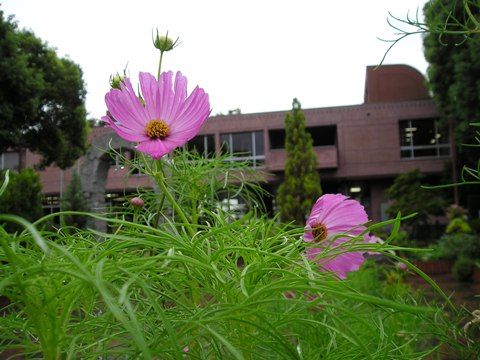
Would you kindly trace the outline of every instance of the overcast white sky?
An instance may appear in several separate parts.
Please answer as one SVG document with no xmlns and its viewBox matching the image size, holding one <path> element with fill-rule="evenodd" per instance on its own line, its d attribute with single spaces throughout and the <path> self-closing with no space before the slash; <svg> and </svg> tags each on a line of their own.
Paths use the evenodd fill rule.
<svg viewBox="0 0 480 360">
<path fill-rule="evenodd" d="M 4 0 L 1 7 L 6 15 L 14 14 L 19 26 L 31 29 L 38 36 L 57 49 L 60 55 L 68 56 L 82 67 L 88 92 L 86 106 L 90 117 L 100 118 L 105 112 L 104 95 L 109 90 L 108 79 L 111 74 L 122 71 L 126 64 L 132 81 L 136 84 L 139 70 L 156 74 L 158 55 L 151 42 L 152 29 L 158 28 L 161 33 L 168 31 L 172 37 L 180 37 L 181 45 L 164 58 L 163 70 L 180 70 L 188 77 L 190 91 L 197 83 L 209 93 L 213 115 L 240 107 L 242 113 L 288 110 L 294 97 L 301 101 L 303 108 L 358 104 L 363 102 L 365 67 L 379 63 L 388 45 L 376 38 L 394 38 L 394 31 L 387 24 L 388 11 L 399 17 L 405 17 L 409 10 L 411 15 L 422 9 L 426 0 L 346 0 L 342 1 L 310 0 L 184 0 L 158 1 L 86 0 Z M 396 45 L 386 58 L 385 64 L 401 63 L 411 65 L 425 74 L 427 65 L 423 56 L 421 36 L 411 36 Z"/>
</svg>

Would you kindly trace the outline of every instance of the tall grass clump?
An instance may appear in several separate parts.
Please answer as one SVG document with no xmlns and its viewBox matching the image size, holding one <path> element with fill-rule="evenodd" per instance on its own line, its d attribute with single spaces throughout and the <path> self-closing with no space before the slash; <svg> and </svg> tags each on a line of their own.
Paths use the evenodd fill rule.
<svg viewBox="0 0 480 360">
<path fill-rule="evenodd" d="M 16 216 L 0 215 L 1 223 L 15 223 L 23 227 L 23 232 L 10 233 L 0 227 L 1 261 L 0 294 L 9 301 L 1 310 L 0 354 L 12 358 L 72 359 L 76 358 L 211 359 L 308 359 L 317 358 L 340 359 L 413 359 L 439 355 L 446 349 L 464 354 L 474 350 L 466 337 L 450 319 L 456 311 L 430 305 L 410 290 L 398 291 L 379 276 L 375 266 L 365 268 L 341 281 L 334 274 L 322 271 L 304 256 L 303 228 L 293 228 L 262 216 L 258 186 L 245 180 L 248 169 L 224 159 L 204 159 L 179 150 L 168 160 L 152 160 L 142 156 L 129 163 L 165 183 L 158 187 L 170 192 L 168 196 L 160 190 L 140 193 L 146 204 L 140 208 L 127 205 L 117 215 L 70 212 L 49 215 L 32 224 Z M 108 223 L 109 231 L 104 233 L 88 229 L 51 229 L 51 219 L 56 216 L 88 216 Z M 353 239 L 345 251 L 374 251 L 389 255 L 395 246 L 359 243 Z M 226 197 L 243 197 L 248 211 L 242 215 L 226 210 L 219 204 Z M 398 231 L 398 219 L 391 222 Z M 389 287 L 391 292 L 380 291 Z"/>
</svg>

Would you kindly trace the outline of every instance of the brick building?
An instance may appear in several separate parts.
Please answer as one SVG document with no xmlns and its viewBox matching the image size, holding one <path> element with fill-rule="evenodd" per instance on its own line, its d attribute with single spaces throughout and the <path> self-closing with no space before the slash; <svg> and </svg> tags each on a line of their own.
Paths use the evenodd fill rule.
<svg viewBox="0 0 480 360">
<path fill-rule="evenodd" d="M 319 160 L 319 169 L 324 192 L 341 192 L 358 199 L 364 204 L 372 219 L 377 221 L 384 219 L 387 205 L 384 192 L 397 175 L 415 168 L 432 177 L 438 176 L 442 171 L 451 151 L 448 134 L 437 127 L 438 114 L 425 85 L 425 79 L 417 70 L 405 65 L 384 65 L 377 69 L 371 66 L 366 69 L 364 104 L 310 109 L 304 109 L 308 130 L 312 136 L 314 148 Z M 284 146 L 284 121 L 286 111 L 263 113 L 212 116 L 203 127 L 199 135 L 190 142 L 199 152 L 218 153 L 222 147 L 231 153 L 232 160 L 249 160 L 252 165 L 269 173 L 267 188 L 273 194 L 282 180 L 286 156 Z M 112 161 L 106 188 L 106 198 L 112 200 L 126 192 L 134 191 L 138 185 L 149 186 L 149 181 L 144 175 L 133 175 L 126 178 L 127 170 Z M 51 167 L 41 172 L 44 189 L 46 211 L 57 210 L 58 200 L 69 181 L 71 170 L 64 171 Z M 15 153 L 2 154 L 0 166 L 11 167 L 15 165 Z M 31 166 L 38 162 L 38 156 L 27 152 L 26 165 Z M 91 136 L 107 133 L 109 128 L 95 128 Z"/>
</svg>

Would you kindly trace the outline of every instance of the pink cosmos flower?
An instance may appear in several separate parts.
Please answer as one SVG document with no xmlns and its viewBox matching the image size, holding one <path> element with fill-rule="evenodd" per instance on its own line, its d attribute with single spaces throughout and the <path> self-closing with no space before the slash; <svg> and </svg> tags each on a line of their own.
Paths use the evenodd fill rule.
<svg viewBox="0 0 480 360">
<path fill-rule="evenodd" d="M 304 236 L 304 241 L 316 243 L 317 245 L 306 250 L 306 255 L 309 260 L 315 260 L 321 269 L 334 272 L 341 279 L 346 279 L 346 272 L 358 270 L 364 260 L 362 252 L 342 252 L 348 250 L 348 245 L 344 243 L 348 241 L 353 237 L 359 236 L 366 229 L 363 225 L 369 220 L 363 206 L 359 202 L 341 194 L 325 194 L 318 199 L 314 205 L 306 224 Z M 317 256 L 321 253 L 326 253 L 318 259 Z M 336 237 L 340 234 L 347 234 L 349 235 Z"/>
<path fill-rule="evenodd" d="M 187 79 L 180 72 L 176 72 L 175 81 L 172 82 L 173 73 L 169 71 L 161 74 L 159 81 L 151 74 L 141 72 L 139 76 L 142 98 L 139 98 L 135 92 L 129 79 L 125 78 L 120 85 L 122 89 L 111 89 L 104 98 L 108 109 L 108 116 L 101 117 L 103 121 L 109 124 L 118 135 L 128 141 L 137 142 L 137 150 L 148 154 L 157 159 L 170 152 L 177 147 L 182 146 L 197 134 L 210 113 L 209 96 L 198 86 L 187 97 Z"/>
</svg>

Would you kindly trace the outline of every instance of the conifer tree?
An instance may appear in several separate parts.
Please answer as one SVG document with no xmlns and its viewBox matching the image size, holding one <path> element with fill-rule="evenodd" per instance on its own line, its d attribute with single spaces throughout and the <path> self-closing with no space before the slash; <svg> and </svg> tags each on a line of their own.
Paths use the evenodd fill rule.
<svg viewBox="0 0 480 360">
<path fill-rule="evenodd" d="M 86 212 L 89 211 L 86 198 L 83 192 L 79 175 L 76 171 L 73 171 L 71 181 L 67 187 L 62 197 L 61 206 L 61 211 L 82 211 Z M 79 228 L 84 228 L 86 224 L 87 218 L 84 216 L 64 216 L 65 224 Z"/>
<path fill-rule="evenodd" d="M 281 221 L 288 222 L 294 221 L 297 225 L 303 225 L 307 216 L 310 211 L 313 204 L 322 192 L 318 170 L 318 162 L 317 157 L 313 149 L 311 135 L 306 131 L 305 122 L 305 117 L 298 100 L 294 98 L 291 112 L 287 113 L 285 120 L 285 128 L 286 136 L 285 140 L 286 156 L 285 177 L 284 181 L 279 188 L 277 196 L 277 203 L 280 213 L 280 217 Z"/>
</svg>

